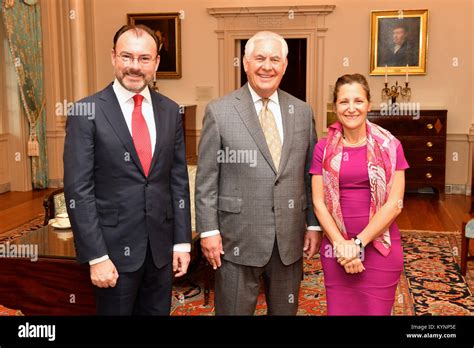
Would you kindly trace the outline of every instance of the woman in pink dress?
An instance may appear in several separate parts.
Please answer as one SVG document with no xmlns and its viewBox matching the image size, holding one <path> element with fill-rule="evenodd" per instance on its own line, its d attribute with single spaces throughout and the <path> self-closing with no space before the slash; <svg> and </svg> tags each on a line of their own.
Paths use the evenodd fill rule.
<svg viewBox="0 0 474 348">
<path fill-rule="evenodd" d="M 366 118 L 371 106 L 369 86 L 364 76 L 357 74 L 341 76 L 336 82 L 334 94 L 334 109 L 339 120 L 329 127 L 328 137 L 319 141 L 315 147 L 311 169 L 314 210 L 324 232 L 324 237 L 320 251 L 327 297 L 327 315 L 390 315 L 394 301 L 396 288 L 403 268 L 403 254 L 399 231 L 394 221 L 402 210 L 405 184 L 404 170 L 408 168 L 400 142 L 386 130 L 370 122 Z"/>
</svg>

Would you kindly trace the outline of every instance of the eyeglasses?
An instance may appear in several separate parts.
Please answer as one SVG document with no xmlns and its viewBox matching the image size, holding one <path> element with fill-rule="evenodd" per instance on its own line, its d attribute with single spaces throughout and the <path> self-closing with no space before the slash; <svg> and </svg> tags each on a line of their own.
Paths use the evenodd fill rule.
<svg viewBox="0 0 474 348">
<path fill-rule="evenodd" d="M 133 64 L 134 60 L 137 59 L 139 64 L 143 66 L 145 66 L 150 64 L 155 60 L 152 56 L 148 55 L 143 55 L 138 57 L 134 57 L 133 55 L 126 53 L 119 53 L 121 54 L 117 54 L 117 55 L 121 60 L 124 64 Z"/>
</svg>

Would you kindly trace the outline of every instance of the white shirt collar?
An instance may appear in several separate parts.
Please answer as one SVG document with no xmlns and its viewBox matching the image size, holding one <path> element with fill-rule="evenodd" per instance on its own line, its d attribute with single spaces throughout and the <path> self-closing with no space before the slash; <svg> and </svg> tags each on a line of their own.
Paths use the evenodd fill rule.
<svg viewBox="0 0 474 348">
<path fill-rule="evenodd" d="M 113 86 L 114 91 L 120 104 L 128 102 L 129 100 L 133 98 L 133 96 L 137 94 L 137 93 L 132 92 L 124 88 L 120 82 L 116 79 L 115 80 Z M 151 95 L 148 87 L 145 87 L 139 94 L 143 96 L 145 101 L 151 104 Z"/>
<path fill-rule="evenodd" d="M 255 104 L 258 100 L 259 101 L 263 98 L 259 96 L 250 85 L 248 82 L 248 87 L 253 101 Z M 269 99 L 279 105 L 278 90 L 276 90 L 270 97 Z"/>
</svg>

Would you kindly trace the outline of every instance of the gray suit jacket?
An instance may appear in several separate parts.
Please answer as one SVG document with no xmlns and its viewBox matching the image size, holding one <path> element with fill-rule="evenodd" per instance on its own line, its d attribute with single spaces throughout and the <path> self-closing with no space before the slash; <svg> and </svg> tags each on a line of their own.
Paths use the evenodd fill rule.
<svg viewBox="0 0 474 348">
<path fill-rule="evenodd" d="M 198 233 L 218 229 L 221 233 L 225 255 L 224 259 L 238 264 L 257 267 L 262 267 L 270 260 L 276 235 L 281 260 L 286 265 L 292 264 L 301 258 L 306 225 L 319 225 L 313 212 L 311 198 L 311 181 L 308 173 L 316 140 L 312 110 L 309 105 L 281 90 L 278 93 L 283 122 L 284 138 L 280 167 L 275 169 L 247 84 L 243 87 L 207 105 L 199 148 L 198 164 L 196 182 L 196 216 Z M 256 158 L 255 163 L 248 159 Z"/>
</svg>

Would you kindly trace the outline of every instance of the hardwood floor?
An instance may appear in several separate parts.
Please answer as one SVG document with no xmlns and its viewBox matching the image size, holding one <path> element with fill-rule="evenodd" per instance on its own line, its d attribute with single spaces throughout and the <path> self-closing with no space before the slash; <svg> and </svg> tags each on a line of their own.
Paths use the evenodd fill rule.
<svg viewBox="0 0 474 348">
<path fill-rule="evenodd" d="M 397 222 L 400 229 L 411 230 L 454 231 L 460 231 L 463 218 L 465 217 L 470 208 L 471 200 L 471 196 L 455 195 L 441 195 L 438 201 L 432 195 L 416 194 L 406 194 L 404 204 L 404 208 L 402 214 L 398 217 Z M 0 194 L 0 233 L 11 229 L 17 227 L 42 213 L 43 209 L 42 203 L 45 196 L 56 189 L 54 189 L 25 192 L 11 192 Z"/>
<path fill-rule="evenodd" d="M 432 195 L 424 194 L 406 194 L 404 201 L 404 208 L 401 214 L 397 219 L 397 224 L 400 229 L 406 229 L 438 231 L 460 231 L 462 226 L 462 222 L 468 213 L 471 205 L 471 197 L 462 195 L 441 195 L 439 200 L 435 199 Z"/>
</svg>

